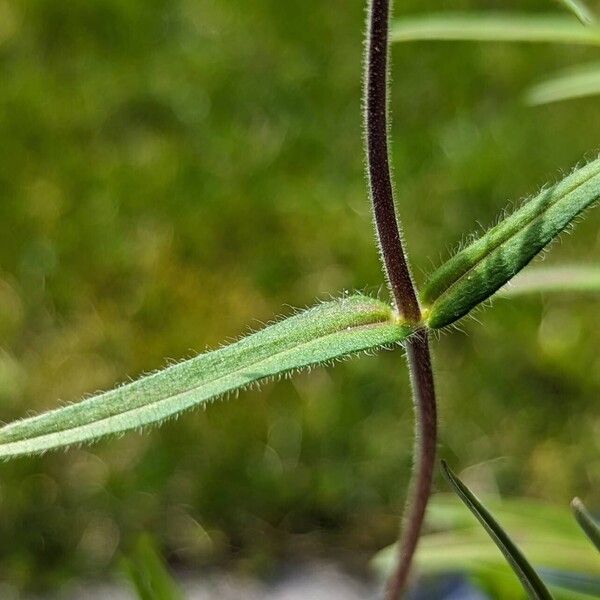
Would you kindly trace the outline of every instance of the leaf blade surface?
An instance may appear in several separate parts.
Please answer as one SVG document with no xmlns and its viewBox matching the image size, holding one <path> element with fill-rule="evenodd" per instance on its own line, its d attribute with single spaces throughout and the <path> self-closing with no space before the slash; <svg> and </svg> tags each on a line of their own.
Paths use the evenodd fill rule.
<svg viewBox="0 0 600 600">
<path fill-rule="evenodd" d="M 411 328 L 399 321 L 388 305 L 363 295 L 354 295 L 320 305 L 265 328 L 229 346 L 200 355 L 83 401 L 0 427 L 0 458 L 41 452 L 143 427 L 166 419 L 228 393 L 266 379 L 329 361 L 354 353 L 399 343 L 411 333 Z"/>
<path fill-rule="evenodd" d="M 531 87 L 525 94 L 525 102 L 532 106 L 537 106 L 567 100 L 592 96 L 600 94 L 600 63 L 594 63 L 564 70 L 547 79 Z"/>
<path fill-rule="evenodd" d="M 570 11 L 583 25 L 590 25 L 595 22 L 595 18 L 593 14 L 584 2 L 580 0 L 558 0 L 558 2 L 564 6 L 566 10 Z"/>
<path fill-rule="evenodd" d="M 552 596 L 540 578 L 516 545 L 512 541 L 508 535 L 490 513 L 460 479 L 455 475 L 446 462 L 442 460 L 442 468 L 445 476 L 458 496 L 482 525 L 504 556 L 521 582 L 524 588 L 532 600 L 552 600 Z"/>
<path fill-rule="evenodd" d="M 578 498 L 574 498 L 571 504 L 572 509 L 576 519 L 581 528 L 598 551 L 600 551 L 600 524 L 596 522 L 581 500 Z"/>
<path fill-rule="evenodd" d="M 461 318 L 507 283 L 555 238 L 572 223 L 574 219 L 600 198 L 600 158 L 571 173 L 560 182 L 544 190 L 498 224 L 457 253 L 431 275 L 423 288 L 421 299 L 426 309 L 428 326 L 435 329 L 447 326 Z"/>
<path fill-rule="evenodd" d="M 600 267 L 593 265 L 573 264 L 569 265 L 558 265 L 550 267 L 540 267 L 528 269 L 519 274 L 506 286 L 498 292 L 503 297 L 509 297 L 550 292 L 555 293 L 585 293 L 598 294 L 600 290 Z"/>
<path fill-rule="evenodd" d="M 428 14 L 398 18 L 393 22 L 390 35 L 391 42 L 428 41 L 526 42 L 574 44 L 600 46 L 600 28 L 595 25 L 583 27 L 568 16 L 560 14 L 511 14 L 490 11 L 481 13 L 467 12 L 452 12 Z"/>
</svg>

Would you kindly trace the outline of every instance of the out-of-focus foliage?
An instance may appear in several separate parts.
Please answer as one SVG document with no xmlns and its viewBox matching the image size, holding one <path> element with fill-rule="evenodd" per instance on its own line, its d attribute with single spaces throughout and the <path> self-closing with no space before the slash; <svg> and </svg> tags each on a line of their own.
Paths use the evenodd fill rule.
<svg viewBox="0 0 600 600">
<path fill-rule="evenodd" d="M 518 545 L 527 559 L 539 573 L 557 600 L 590 600 L 600 595 L 600 566 L 595 552 L 566 506 L 557 508 L 542 501 L 519 499 L 500 500 L 494 497 L 485 499 L 485 505 L 501 523 L 502 528 Z M 428 511 L 427 524 L 429 531 L 422 539 L 416 562 L 417 571 L 434 580 L 447 573 L 463 573 L 480 589 L 494 599 L 512 598 L 525 600 L 528 596 L 501 552 L 494 544 L 482 526 L 466 509 L 455 496 L 440 494 L 432 499 Z M 395 547 L 390 547 L 379 553 L 374 560 L 374 566 L 380 573 L 386 573 L 392 565 Z"/>
<path fill-rule="evenodd" d="M 562 71 L 533 86 L 526 92 L 525 99 L 532 106 L 590 96 L 597 96 L 600 92 L 600 65 L 595 61 L 594 63 L 570 68 Z"/>
<path fill-rule="evenodd" d="M 163 561 L 159 551 L 151 537 L 147 535 L 141 535 L 130 555 L 122 560 L 122 569 L 129 580 L 139 600 L 184 600 L 178 587 Z"/>
<path fill-rule="evenodd" d="M 572 501 L 571 505 L 575 518 L 584 532 L 599 552 L 600 550 L 600 525 L 587 509 L 580 499 L 576 497 Z"/>
<path fill-rule="evenodd" d="M 164 365 L 163 356 L 180 359 L 257 328 L 286 304 L 301 307 L 344 288 L 377 293 L 382 281 L 364 186 L 360 110 L 363 1 L 79 0 L 73 2 L 0 0 L 0 418 L 4 421 L 37 412 Z M 411 411 L 408 379 L 396 352 L 279 382 L 169 425 L 149 436 L 129 435 L 92 448 L 0 465 L 0 595 L 19 589 L 68 588 L 82 578 L 104 577 L 118 555 L 143 530 L 153 533 L 172 564 L 191 569 L 217 564 L 265 574 L 281 558 L 316 552 L 359 561 L 396 537 L 398 515 L 411 462 Z M 593 48 L 420 42 L 394 46 L 393 155 L 398 198 L 417 278 L 441 263 L 438 248 L 452 248 L 472 222 L 490 223 L 508 198 L 520 198 L 573 165 L 600 140 L 597 100 L 587 98 L 533 109 L 522 105 L 519 92 L 545 73 L 597 57 Z M 447 336 L 435 348 L 441 407 L 443 452 L 453 463 L 482 465 L 472 474 L 483 486 L 564 503 L 579 493 L 591 509 L 600 503 L 598 444 L 600 377 L 598 302 L 590 296 L 545 296 L 501 301 L 462 326 L 468 335 Z M 565 246 L 553 249 L 552 262 L 599 256 L 598 216 L 591 214 Z M 435 9 L 436 3 L 413 0 L 396 8 L 396 14 Z M 502 9 L 546 10 L 547 1 L 503 4 Z M 460 1 L 460 10 L 476 8 L 475 3 Z"/>
<path fill-rule="evenodd" d="M 509 565 L 517 576 L 527 595 L 531 600 L 552 600 L 551 594 L 542 580 L 510 536 L 502 527 L 495 518 L 481 502 L 458 477 L 450 468 L 445 461 L 442 461 L 442 471 L 456 494 L 477 519 L 500 551 Z"/>
<path fill-rule="evenodd" d="M 538 294 L 544 292 L 571 294 L 577 294 L 588 293 L 596 295 L 600 293 L 600 268 L 583 263 L 579 264 L 561 265 L 553 267 L 540 267 L 529 269 L 520 274 L 512 280 L 498 292 L 503 296 L 517 296 L 527 294 Z"/>
<path fill-rule="evenodd" d="M 463 13 L 442 12 L 438 13 L 427 13 L 398 20 L 392 27 L 391 36 L 394 41 L 401 42 L 420 40 L 452 40 L 518 42 L 543 42 L 600 45 L 600 30 L 594 27 L 585 28 L 565 16 L 555 13 L 535 15 L 505 12 L 492 12 L 488 10 L 480 13 L 467 12 Z"/>
<path fill-rule="evenodd" d="M 576 16 L 581 23 L 585 25 L 589 25 L 595 22 L 595 15 L 592 14 L 589 9 L 585 3 L 579 0 L 557 0 L 562 5 L 575 16 Z"/>
</svg>

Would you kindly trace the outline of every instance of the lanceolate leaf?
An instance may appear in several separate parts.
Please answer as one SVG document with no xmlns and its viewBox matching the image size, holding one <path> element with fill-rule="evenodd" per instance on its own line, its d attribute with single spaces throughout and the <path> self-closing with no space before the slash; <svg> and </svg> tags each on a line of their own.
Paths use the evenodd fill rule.
<svg viewBox="0 0 600 600">
<path fill-rule="evenodd" d="M 596 63 L 583 66 L 574 67 L 557 74 L 553 77 L 530 88 L 525 95 L 525 101 L 531 105 L 539 105 L 588 96 L 600 95 L 600 63 Z"/>
<path fill-rule="evenodd" d="M 585 293 L 600 294 L 600 267 L 574 264 L 549 267 L 540 267 L 527 269 L 518 275 L 498 292 L 504 297 L 526 295 L 546 292 L 563 293 Z"/>
<path fill-rule="evenodd" d="M 587 25 L 592 24 L 595 20 L 593 15 L 583 1 L 579 0 L 558 0 L 558 2 L 564 6 L 568 10 L 574 14 L 579 20 L 582 24 Z"/>
<path fill-rule="evenodd" d="M 600 524 L 596 522 L 583 503 L 579 498 L 574 498 L 571 504 L 572 509 L 575 515 L 577 521 L 590 540 L 600 552 Z"/>
<path fill-rule="evenodd" d="M 422 40 L 489 41 L 516 42 L 542 42 L 593 45 L 600 45 L 600 28 L 596 26 L 583 27 L 569 16 L 557 14 L 511 14 L 494 12 L 478 13 L 453 13 L 449 12 L 397 19 L 392 25 L 391 41 L 400 42 Z"/>
<path fill-rule="evenodd" d="M 444 460 L 442 463 L 443 472 L 454 490 L 463 502 L 480 522 L 504 556 L 518 577 L 529 596 L 533 600 L 552 600 L 552 596 L 533 568 L 507 534 L 488 511 L 457 476 L 453 472 Z"/>
<path fill-rule="evenodd" d="M 563 231 L 573 220 L 600 197 L 600 158 L 575 171 L 559 183 L 544 190 L 478 239 L 456 254 L 433 273 L 426 284 L 421 297 L 427 311 L 427 324 L 433 328 L 439 328 L 453 323 L 490 296 L 510 280 L 538 254 L 546 245 Z"/>
<path fill-rule="evenodd" d="M 399 320 L 388 305 L 365 296 L 355 295 L 323 304 L 259 331 L 227 347 L 201 355 L 112 390 L 74 404 L 34 417 L 18 421 L 0 428 L 0 458 L 42 452 L 50 449 L 82 442 L 156 423 L 230 392 L 271 377 L 328 361 L 350 354 L 400 342 L 410 334 L 410 328 Z"/>
<path fill-rule="evenodd" d="M 485 506 L 518 543 L 522 552 L 536 569 L 556 600 L 591 600 L 600 598 L 600 561 L 566 508 L 531 499 L 494 497 Z M 439 494 L 433 497 L 427 508 L 426 533 L 420 541 L 415 567 L 421 577 L 432 579 L 451 572 L 462 572 L 487 594 L 485 598 L 524 598 L 523 589 L 513 571 L 495 545 L 491 543 L 487 533 L 465 508 L 454 492 L 452 495 Z M 397 546 L 391 546 L 377 553 L 372 565 L 382 576 L 390 572 L 397 555 Z"/>
<path fill-rule="evenodd" d="M 133 553 L 122 561 L 122 566 L 134 589 L 139 600 L 183 600 L 183 596 L 161 557 L 152 539 L 147 535 L 142 535 L 138 541 Z"/>
</svg>

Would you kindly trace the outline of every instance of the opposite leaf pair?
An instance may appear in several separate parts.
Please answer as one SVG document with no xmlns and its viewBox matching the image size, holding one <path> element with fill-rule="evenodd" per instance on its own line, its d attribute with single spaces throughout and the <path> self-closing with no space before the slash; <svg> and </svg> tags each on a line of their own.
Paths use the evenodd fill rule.
<svg viewBox="0 0 600 600">
<path fill-rule="evenodd" d="M 582 212 L 600 198 L 600 158 L 575 171 L 559 183 L 543 191 L 481 237 L 460 251 L 431 275 L 421 295 L 424 317 L 422 323 L 410 324 L 404 321 L 386 303 L 361 295 L 355 295 L 325 303 L 268 327 L 224 348 L 203 354 L 109 391 L 38 416 L 17 421 L 0 428 L 0 458 L 36 453 L 80 443 L 162 422 L 196 406 L 203 405 L 221 396 L 267 379 L 365 351 L 399 344 L 420 328 L 438 329 L 452 324 L 488 298 L 509 281 Z"/>
</svg>

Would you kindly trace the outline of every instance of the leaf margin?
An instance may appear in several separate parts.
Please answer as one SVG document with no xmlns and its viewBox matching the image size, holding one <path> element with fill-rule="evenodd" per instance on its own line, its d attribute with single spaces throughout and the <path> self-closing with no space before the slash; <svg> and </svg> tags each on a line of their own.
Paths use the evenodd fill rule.
<svg viewBox="0 0 600 600">
<path fill-rule="evenodd" d="M 571 508 L 574 514 L 576 520 L 583 531 L 591 542 L 600 553 L 600 525 L 594 519 L 582 501 L 576 496 L 571 503 Z"/>
<path fill-rule="evenodd" d="M 320 304 L 267 327 L 225 347 L 200 355 L 79 402 L 10 423 L 0 428 L 0 458 L 37 454 L 57 448 L 95 441 L 100 438 L 160 423 L 190 409 L 265 380 L 377 348 L 397 345 L 406 339 L 415 329 L 402 320 L 389 305 L 362 294 L 356 294 Z M 174 380 L 183 373 L 189 382 L 206 375 L 193 372 L 199 364 L 212 370 L 216 383 L 210 394 L 194 398 L 195 388 L 181 390 L 181 381 Z M 174 396 L 182 396 L 177 407 L 167 406 Z M 200 385 L 212 386 L 210 378 Z M 123 407 L 130 393 L 130 405 Z M 240 356 L 244 361 L 244 367 L 239 367 Z"/>
<path fill-rule="evenodd" d="M 443 12 L 408 15 L 393 20 L 389 39 L 394 43 L 402 43 L 420 41 L 459 41 L 484 42 L 557 43 L 600 46 L 600 27 L 593 25 L 583 27 L 569 16 L 559 12 L 545 13 L 521 13 L 493 11 L 470 12 L 449 11 Z"/>
<path fill-rule="evenodd" d="M 532 600 L 553 600 L 553 597 L 539 576 L 513 541 L 485 507 L 452 470 L 446 461 L 442 459 L 441 464 L 443 474 L 455 492 L 465 505 L 474 515 L 503 554 Z"/>
<path fill-rule="evenodd" d="M 427 325 L 433 329 L 444 328 L 463 317 L 503 287 L 564 231 L 568 229 L 576 218 L 600 200 L 600 158 L 596 158 L 553 185 L 545 188 L 533 198 L 521 205 L 518 209 L 453 255 L 430 275 L 421 290 L 420 298 L 425 308 Z"/>
</svg>

